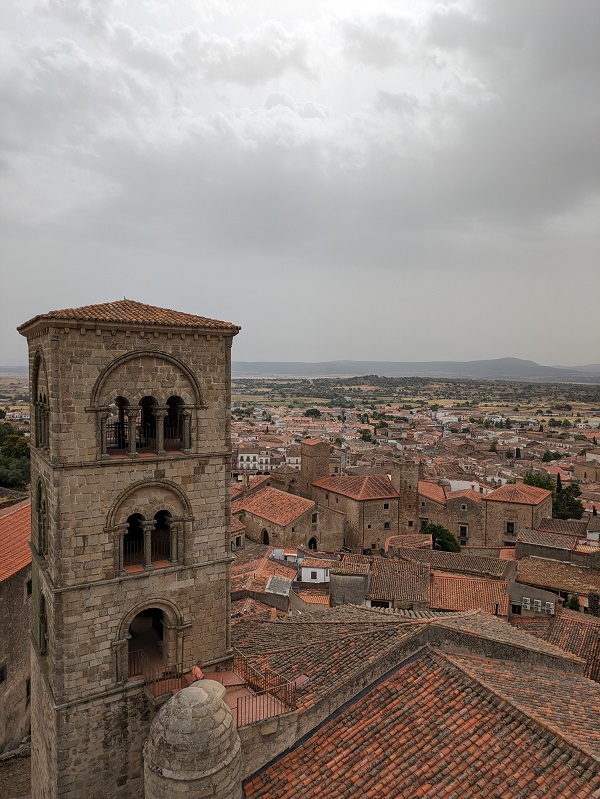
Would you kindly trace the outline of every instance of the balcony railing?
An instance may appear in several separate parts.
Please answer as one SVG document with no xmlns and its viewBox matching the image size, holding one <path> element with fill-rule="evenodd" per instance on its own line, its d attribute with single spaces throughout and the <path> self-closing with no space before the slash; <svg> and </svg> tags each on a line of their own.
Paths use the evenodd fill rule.
<svg viewBox="0 0 600 799">
<path fill-rule="evenodd" d="M 175 693 L 185 686 L 184 677 L 184 667 L 182 663 L 174 664 L 159 670 L 153 668 L 142 649 L 129 652 L 128 674 L 129 678 L 140 677 L 144 679 L 146 692 L 154 698 L 171 693 Z"/>
<path fill-rule="evenodd" d="M 262 720 L 296 710 L 296 685 L 267 667 L 260 670 L 251 665 L 244 655 L 239 650 L 234 650 L 234 670 L 255 693 L 251 695 L 239 698 L 237 702 L 236 719 L 238 726 L 245 726 L 258 720 Z"/>
</svg>

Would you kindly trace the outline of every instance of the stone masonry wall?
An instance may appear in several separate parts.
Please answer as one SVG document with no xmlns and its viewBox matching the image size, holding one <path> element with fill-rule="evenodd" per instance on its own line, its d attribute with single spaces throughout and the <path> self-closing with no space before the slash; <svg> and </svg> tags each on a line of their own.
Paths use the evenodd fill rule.
<svg viewBox="0 0 600 799">
<path fill-rule="evenodd" d="M 30 677 L 29 648 L 26 643 L 29 639 L 30 615 L 32 600 L 27 595 L 27 584 L 31 577 L 31 566 L 28 565 L 0 583 L 0 666 L 6 667 L 6 680 L 0 684 L 0 754 L 17 746 L 28 732 L 30 724 L 30 707 L 27 692 L 27 681 Z"/>
</svg>

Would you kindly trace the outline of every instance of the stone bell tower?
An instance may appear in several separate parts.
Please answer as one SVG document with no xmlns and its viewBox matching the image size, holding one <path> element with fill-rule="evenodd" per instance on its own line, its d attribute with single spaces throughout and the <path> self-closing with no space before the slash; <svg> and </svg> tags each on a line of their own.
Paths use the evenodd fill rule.
<svg viewBox="0 0 600 799">
<path fill-rule="evenodd" d="M 230 349 L 239 328 L 228 323 L 123 300 L 117 302 L 57 311 L 38 316 L 18 328 L 29 344 L 31 394 L 33 402 L 31 452 L 33 581 L 32 668 L 32 799 L 140 799 L 143 795 L 142 748 L 157 709 L 152 690 L 161 680 L 189 669 L 198 658 L 210 665 L 230 656 L 229 609 Z"/>
</svg>

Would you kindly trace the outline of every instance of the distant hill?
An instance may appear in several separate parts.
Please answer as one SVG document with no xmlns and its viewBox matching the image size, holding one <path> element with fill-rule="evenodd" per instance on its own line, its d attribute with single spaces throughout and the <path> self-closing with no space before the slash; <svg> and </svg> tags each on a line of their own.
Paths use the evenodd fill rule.
<svg viewBox="0 0 600 799">
<path fill-rule="evenodd" d="M 28 365 L 22 365 L 20 366 L 0 366 L 0 373 L 7 374 L 17 374 L 19 375 L 28 373 Z"/>
<path fill-rule="evenodd" d="M 411 362 L 369 361 L 344 360 L 312 363 L 302 362 L 232 362 L 232 370 L 234 377 L 311 377 L 376 375 L 391 377 L 429 377 L 520 380 L 582 382 L 600 382 L 600 366 L 595 374 L 590 371 L 579 371 L 573 368 L 544 366 L 533 361 L 514 358 L 487 359 L 462 362 L 448 361 Z"/>
</svg>

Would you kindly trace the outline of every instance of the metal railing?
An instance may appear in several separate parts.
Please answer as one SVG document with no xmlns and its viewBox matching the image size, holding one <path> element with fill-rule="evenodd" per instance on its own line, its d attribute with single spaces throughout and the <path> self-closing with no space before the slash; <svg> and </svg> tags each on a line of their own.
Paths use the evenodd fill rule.
<svg viewBox="0 0 600 799">
<path fill-rule="evenodd" d="M 175 425 L 173 426 L 164 424 L 164 446 L 165 450 L 179 450 L 183 449 L 183 425 Z"/>
<path fill-rule="evenodd" d="M 121 422 L 113 419 L 108 419 L 106 426 L 106 444 L 107 450 L 121 450 L 126 451 L 128 447 L 128 421 Z"/>
<path fill-rule="evenodd" d="M 239 650 L 234 650 L 234 660 L 233 669 L 246 683 L 254 692 L 252 695 L 238 698 L 236 712 L 238 726 L 244 726 L 258 720 L 262 720 L 296 710 L 296 685 L 266 666 L 260 670 L 251 665 L 245 656 Z"/>
<path fill-rule="evenodd" d="M 170 693 L 175 693 L 185 686 L 184 677 L 184 668 L 183 663 L 173 664 L 158 670 L 152 667 L 148 659 L 142 650 L 129 651 L 128 658 L 128 677 L 140 677 L 144 678 L 146 691 L 154 698 Z"/>
</svg>

